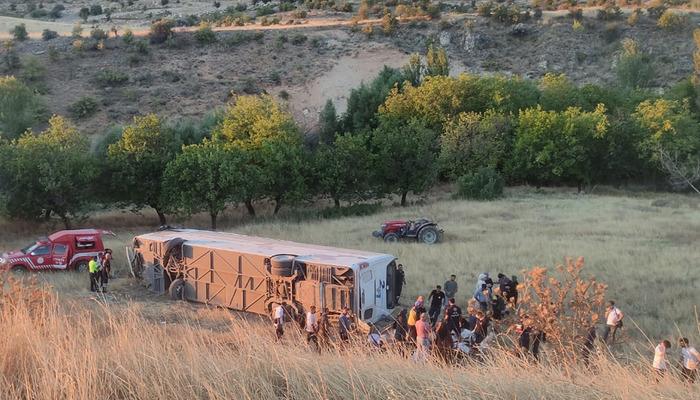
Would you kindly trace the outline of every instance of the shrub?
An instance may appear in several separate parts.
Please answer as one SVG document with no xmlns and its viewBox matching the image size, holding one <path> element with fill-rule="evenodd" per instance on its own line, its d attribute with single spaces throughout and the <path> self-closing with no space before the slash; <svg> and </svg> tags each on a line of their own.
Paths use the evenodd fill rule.
<svg viewBox="0 0 700 400">
<path fill-rule="evenodd" d="M 388 11 L 383 17 L 381 21 L 383 33 L 386 35 L 392 35 L 396 29 L 398 25 L 398 20 Z"/>
<path fill-rule="evenodd" d="M 238 3 L 234 6 L 234 10 L 238 12 L 242 12 L 247 10 L 247 4 L 245 3 Z"/>
<path fill-rule="evenodd" d="M 12 34 L 15 40 L 22 41 L 26 40 L 28 37 L 28 32 L 27 32 L 25 24 L 21 23 L 23 24 L 16 25 L 10 33 Z"/>
<path fill-rule="evenodd" d="M 91 38 L 98 41 L 107 39 L 108 38 L 108 34 L 103 30 L 99 28 L 95 28 L 91 30 L 90 35 Z"/>
<path fill-rule="evenodd" d="M 490 1 L 489 2 L 481 3 L 477 8 L 477 14 L 483 17 L 489 17 L 492 15 L 494 7 L 494 3 Z"/>
<path fill-rule="evenodd" d="M 213 43 L 217 41 L 216 33 L 212 29 L 211 25 L 207 24 L 202 24 L 197 30 L 194 34 L 194 37 L 197 42 L 201 44 L 209 44 Z"/>
<path fill-rule="evenodd" d="M 268 15 L 271 15 L 275 13 L 274 9 L 270 6 L 266 5 L 256 9 L 256 17 L 260 17 Z"/>
<path fill-rule="evenodd" d="M 44 41 L 48 41 L 56 38 L 59 36 L 57 32 L 48 29 L 44 29 L 42 33 L 42 38 Z"/>
<path fill-rule="evenodd" d="M 306 42 L 307 40 L 307 36 L 301 33 L 297 33 L 293 35 L 291 39 L 291 43 L 295 45 L 300 45 Z"/>
<path fill-rule="evenodd" d="M 477 172 L 465 175 L 458 179 L 457 183 L 458 189 L 457 196 L 464 198 L 479 200 L 492 200 L 502 196 L 505 183 L 503 178 L 493 167 L 482 167 Z"/>
<path fill-rule="evenodd" d="M 630 26 L 635 26 L 638 22 L 641 15 L 641 10 L 638 8 L 633 10 L 630 14 L 627 19 L 627 24 Z"/>
<path fill-rule="evenodd" d="M 660 5 L 655 7 L 650 7 L 646 9 L 648 15 L 651 19 L 658 20 L 668 9 L 668 7 L 664 5 Z"/>
<path fill-rule="evenodd" d="M 277 71 L 273 71 L 270 75 L 270 81 L 273 83 L 278 85 L 281 84 L 281 77 L 279 72 Z"/>
<path fill-rule="evenodd" d="M 605 21 L 618 20 L 622 18 L 623 14 L 619 6 L 607 6 L 597 11 L 597 19 Z"/>
<path fill-rule="evenodd" d="M 654 76 L 654 72 L 648 55 L 639 50 L 636 41 L 626 38 L 623 42 L 623 51 L 620 56 L 617 63 L 617 73 L 619 82 L 625 87 L 632 88 L 648 87 L 653 80 Z"/>
<path fill-rule="evenodd" d="M 688 16 L 683 14 L 679 14 L 675 12 L 670 10 L 666 10 L 660 17 L 657 22 L 657 26 L 668 31 L 681 31 L 686 28 L 690 24 L 690 20 Z"/>
<path fill-rule="evenodd" d="M 101 5 L 91 5 L 89 9 L 89 14 L 92 16 L 98 16 L 103 14 L 103 10 Z"/>
<path fill-rule="evenodd" d="M 148 54 L 149 50 L 147 41 L 142 39 L 138 39 L 140 40 L 135 40 L 133 43 L 133 50 L 140 54 Z"/>
<path fill-rule="evenodd" d="M 79 14 L 80 18 L 84 21 L 88 21 L 87 20 L 90 15 L 90 9 L 87 7 L 82 7 L 79 12 Z"/>
<path fill-rule="evenodd" d="M 572 24 L 572 28 L 575 32 L 579 32 L 584 30 L 584 27 L 582 23 L 578 19 L 574 19 L 573 23 Z"/>
<path fill-rule="evenodd" d="M 225 40 L 224 44 L 229 47 L 234 47 L 244 43 L 247 43 L 252 41 L 256 41 L 261 42 L 264 38 L 264 32 L 236 32 L 230 37 Z"/>
<path fill-rule="evenodd" d="M 619 24 L 615 23 L 607 23 L 601 33 L 602 36 L 606 43 L 611 43 L 619 39 L 621 35 L 621 30 Z"/>
<path fill-rule="evenodd" d="M 287 101 L 290 97 L 289 93 L 285 90 L 281 90 L 279 93 L 279 97 L 283 100 Z"/>
<path fill-rule="evenodd" d="M 130 29 L 128 29 L 123 33 L 122 38 L 122 42 L 123 40 L 124 44 L 129 45 L 133 44 L 135 37 L 133 33 Z"/>
<path fill-rule="evenodd" d="M 308 14 L 307 11 L 303 10 L 297 10 L 292 13 L 292 17 L 296 19 L 302 19 L 307 18 Z"/>
<path fill-rule="evenodd" d="M 282 12 L 286 12 L 294 10 L 296 8 L 293 4 L 284 2 L 282 2 L 279 6 L 279 11 Z"/>
<path fill-rule="evenodd" d="M 542 8 L 536 7 L 533 12 L 533 17 L 536 19 L 541 19 L 543 14 Z"/>
<path fill-rule="evenodd" d="M 122 85 L 128 82 L 129 77 L 126 73 L 116 70 L 102 70 L 97 74 L 95 79 L 98 85 L 104 87 L 113 86 L 117 86 Z"/>
<path fill-rule="evenodd" d="M 32 11 L 29 14 L 31 18 L 33 18 L 38 19 L 46 17 L 49 13 L 47 10 L 43 9 L 36 9 Z"/>
<path fill-rule="evenodd" d="M 169 4 L 169 0 L 161 0 L 160 2 L 162 6 L 167 6 Z"/>
<path fill-rule="evenodd" d="M 82 38 L 83 28 L 80 24 L 77 24 L 73 27 L 72 32 L 72 37 L 75 38 Z"/>
<path fill-rule="evenodd" d="M 49 13 L 49 16 L 54 19 L 60 19 L 62 15 L 62 11 L 64 11 L 66 7 L 61 4 L 56 4 Z"/>
<path fill-rule="evenodd" d="M 150 35 L 149 35 L 151 43 L 158 44 L 163 43 L 167 40 L 173 36 L 172 29 L 174 25 L 173 21 L 169 19 L 162 19 L 153 23 L 150 28 Z"/>
<path fill-rule="evenodd" d="M 583 14 L 582 9 L 578 8 L 573 8 L 573 7 L 569 9 L 569 16 L 574 19 L 580 20 L 583 18 Z"/>
<path fill-rule="evenodd" d="M 361 203 L 359 204 L 355 204 L 345 207 L 334 207 L 326 208 L 320 211 L 321 217 L 327 219 L 339 218 L 357 216 L 366 216 L 375 214 L 381 211 L 382 207 L 381 203 Z"/>
<path fill-rule="evenodd" d="M 94 98 L 86 96 L 87 97 L 83 97 L 68 107 L 68 110 L 71 116 L 75 119 L 83 119 L 91 116 L 95 114 L 99 107 L 98 102 Z"/>
</svg>

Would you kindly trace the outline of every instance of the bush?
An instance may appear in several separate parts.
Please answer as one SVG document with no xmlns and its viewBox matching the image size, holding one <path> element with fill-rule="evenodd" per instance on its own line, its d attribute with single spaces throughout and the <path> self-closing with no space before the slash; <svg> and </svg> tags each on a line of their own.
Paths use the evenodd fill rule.
<svg viewBox="0 0 700 400">
<path fill-rule="evenodd" d="M 284 2 L 281 2 L 279 6 L 279 11 L 282 12 L 286 12 L 294 10 L 296 8 L 293 4 Z"/>
<path fill-rule="evenodd" d="M 483 17 L 489 17 L 492 15 L 494 7 L 494 3 L 490 1 L 488 2 L 482 3 L 478 5 L 477 11 L 478 15 L 482 16 Z"/>
<path fill-rule="evenodd" d="M 148 42 L 145 40 L 140 39 L 134 41 L 132 47 L 133 45 L 133 50 L 140 54 L 148 54 L 149 50 L 148 46 Z"/>
<path fill-rule="evenodd" d="M 214 32 L 209 24 L 202 24 L 197 30 L 194 34 L 194 37 L 197 42 L 201 44 L 209 44 L 213 43 L 217 41 L 216 33 Z"/>
<path fill-rule="evenodd" d="M 75 25 L 72 30 L 72 37 L 75 38 L 82 38 L 83 28 L 79 23 Z"/>
<path fill-rule="evenodd" d="M 234 10 L 238 12 L 242 12 L 247 10 L 247 4 L 245 3 L 238 3 L 234 6 Z"/>
<path fill-rule="evenodd" d="M 49 13 L 47 10 L 43 9 L 36 9 L 32 11 L 31 11 L 29 15 L 32 18 L 38 19 L 46 17 Z"/>
<path fill-rule="evenodd" d="M 620 27 L 618 23 L 607 23 L 601 33 L 602 36 L 606 43 L 611 43 L 619 39 L 621 35 L 621 31 Z"/>
<path fill-rule="evenodd" d="M 87 97 L 83 97 L 68 107 L 68 110 L 71 116 L 75 119 L 83 119 L 91 116 L 95 114 L 99 108 L 98 103 L 94 98 L 85 96 Z"/>
<path fill-rule="evenodd" d="M 169 4 L 169 0 L 161 0 L 160 2 L 162 6 L 167 6 Z"/>
<path fill-rule="evenodd" d="M 79 15 L 83 21 L 87 21 L 87 20 L 90 15 L 90 9 L 87 7 L 82 7 L 79 12 Z"/>
<path fill-rule="evenodd" d="M 256 17 L 260 17 L 273 14 L 275 13 L 274 9 L 270 6 L 266 5 L 261 7 L 256 10 Z"/>
<path fill-rule="evenodd" d="M 28 37 L 28 33 L 26 29 L 26 25 L 22 23 L 23 24 L 17 25 L 16 25 L 10 33 L 12 34 L 15 40 L 22 41 L 26 40 Z"/>
<path fill-rule="evenodd" d="M 103 10 L 101 5 L 91 5 L 89 9 L 89 14 L 92 16 L 98 16 L 103 14 Z"/>
<path fill-rule="evenodd" d="M 264 38 L 264 32 L 236 32 L 230 37 L 225 40 L 224 44 L 229 47 L 234 47 L 244 43 L 247 43 L 252 41 L 256 41 L 261 42 Z"/>
<path fill-rule="evenodd" d="M 174 25 L 174 21 L 167 19 L 162 19 L 155 22 L 151 25 L 149 38 L 150 38 L 151 43 L 158 44 L 163 43 L 167 40 L 173 36 L 172 29 Z"/>
<path fill-rule="evenodd" d="M 52 9 L 49 14 L 50 17 L 54 19 L 60 19 L 62 15 L 62 11 L 64 11 L 66 7 L 61 4 L 56 4 Z"/>
<path fill-rule="evenodd" d="M 689 25 L 690 21 L 688 15 L 683 14 L 679 14 L 675 12 L 670 10 L 666 10 L 657 21 L 657 26 L 668 31 L 681 31 L 685 29 Z"/>
<path fill-rule="evenodd" d="M 307 40 L 307 36 L 301 33 L 297 33 L 293 35 L 291 39 L 291 43 L 295 45 L 300 45 L 306 42 Z"/>
<path fill-rule="evenodd" d="M 361 203 L 359 204 L 355 204 L 345 207 L 332 207 L 323 209 L 320 213 L 321 217 L 327 219 L 360 216 L 366 216 L 378 213 L 382 208 L 381 203 Z"/>
<path fill-rule="evenodd" d="M 650 7 L 646 9 L 648 15 L 651 19 L 658 20 L 668 9 L 668 7 L 664 5 L 660 5 L 656 7 Z"/>
<path fill-rule="evenodd" d="M 135 37 L 133 33 L 130 29 L 128 29 L 123 33 L 122 38 L 122 42 L 123 40 L 124 44 L 129 45 L 133 44 Z"/>
<path fill-rule="evenodd" d="M 583 17 L 583 13 L 582 9 L 578 8 L 570 8 L 569 11 L 569 16 L 574 19 L 581 20 Z"/>
<path fill-rule="evenodd" d="M 95 28 L 91 30 L 90 35 L 91 38 L 98 41 L 100 40 L 104 40 L 108 38 L 108 33 L 103 30 L 99 28 Z"/>
<path fill-rule="evenodd" d="M 623 14 L 619 6 L 607 6 L 606 7 L 598 10 L 597 13 L 597 19 L 605 21 L 618 20 L 622 18 Z"/>
<path fill-rule="evenodd" d="M 42 38 L 44 41 L 48 41 L 56 38 L 59 36 L 57 32 L 48 29 L 44 29 L 42 33 Z"/>
<path fill-rule="evenodd" d="M 635 26 L 638 22 L 641 15 L 641 10 L 638 8 L 633 10 L 630 14 L 627 19 L 627 24 L 630 26 Z"/>
<path fill-rule="evenodd" d="M 99 72 L 96 76 L 96 80 L 97 84 L 103 87 L 113 86 L 117 86 L 122 85 L 128 82 L 129 77 L 126 73 L 116 70 L 104 70 Z"/>
<path fill-rule="evenodd" d="M 503 177 L 493 168 L 489 167 L 485 167 L 480 169 L 475 173 L 465 175 L 458 179 L 457 184 L 458 188 L 457 197 L 479 200 L 491 200 L 502 197 L 505 184 Z"/>
<path fill-rule="evenodd" d="M 296 19 L 302 19 L 307 18 L 308 15 L 306 10 L 297 10 L 292 13 L 292 17 Z"/>
</svg>

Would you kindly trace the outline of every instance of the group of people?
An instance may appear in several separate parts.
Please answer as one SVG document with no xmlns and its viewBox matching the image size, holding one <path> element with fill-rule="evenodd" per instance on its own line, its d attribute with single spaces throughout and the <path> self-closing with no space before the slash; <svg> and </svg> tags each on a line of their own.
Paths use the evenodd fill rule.
<svg viewBox="0 0 700 400">
<path fill-rule="evenodd" d="M 689 340 L 684 337 L 679 339 L 678 344 L 680 348 L 680 369 L 683 379 L 692 384 L 697 379 L 700 368 L 700 352 L 694 347 L 689 345 Z M 662 340 L 655 348 L 655 352 L 652 366 L 656 372 L 657 376 L 657 380 L 665 376 L 671 365 L 667 358 L 667 351 L 671 349 L 671 342 L 668 340 Z"/>
<path fill-rule="evenodd" d="M 88 264 L 88 269 L 90 284 L 90 290 L 93 292 L 106 292 L 109 279 L 110 279 L 111 275 L 112 249 L 105 249 L 105 251 L 93 257 Z"/>
</svg>

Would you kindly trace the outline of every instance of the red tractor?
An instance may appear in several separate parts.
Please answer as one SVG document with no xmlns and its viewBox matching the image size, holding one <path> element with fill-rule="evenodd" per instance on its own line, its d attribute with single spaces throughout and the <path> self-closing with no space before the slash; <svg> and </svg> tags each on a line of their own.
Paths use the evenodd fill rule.
<svg viewBox="0 0 700 400">
<path fill-rule="evenodd" d="M 404 239 L 408 239 L 413 240 L 427 244 L 433 244 L 438 243 L 441 239 L 444 231 L 438 227 L 437 223 L 426 219 L 422 218 L 415 220 L 394 220 L 386 221 L 381 225 L 380 230 L 372 232 L 373 237 L 382 238 L 385 242 L 394 243 Z"/>
</svg>

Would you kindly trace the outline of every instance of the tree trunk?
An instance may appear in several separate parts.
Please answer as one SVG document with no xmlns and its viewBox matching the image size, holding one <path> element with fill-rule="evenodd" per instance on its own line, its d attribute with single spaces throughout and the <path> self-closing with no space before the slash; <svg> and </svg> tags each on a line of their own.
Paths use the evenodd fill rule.
<svg viewBox="0 0 700 400">
<path fill-rule="evenodd" d="M 211 229 L 215 231 L 217 230 L 217 219 L 218 213 L 214 212 L 210 212 L 211 222 Z"/>
<path fill-rule="evenodd" d="M 276 215 L 277 215 L 279 211 L 282 206 L 282 197 L 278 195 L 275 199 L 275 206 L 273 214 Z"/>
<path fill-rule="evenodd" d="M 402 207 L 405 207 L 406 205 L 407 191 L 403 191 L 401 197 L 401 203 L 400 203 Z"/>
<path fill-rule="evenodd" d="M 580 194 L 582 192 L 583 186 L 582 182 L 579 181 L 578 184 L 578 194 Z"/>
<path fill-rule="evenodd" d="M 256 215 L 256 213 L 253 204 L 252 199 L 249 199 L 245 200 L 245 205 L 248 212 L 251 217 L 255 217 Z"/>
<path fill-rule="evenodd" d="M 164 226 L 167 225 L 167 222 L 165 214 L 160 210 L 159 209 L 155 209 L 159 219 L 159 224 L 160 226 Z"/>
<path fill-rule="evenodd" d="M 341 204 L 340 203 L 340 199 L 336 197 L 334 197 L 334 202 L 335 208 L 340 208 Z"/>
<path fill-rule="evenodd" d="M 69 230 L 72 229 L 72 226 L 70 218 L 64 213 L 60 213 L 60 217 L 65 227 L 65 229 Z"/>
</svg>

